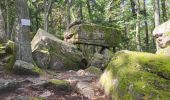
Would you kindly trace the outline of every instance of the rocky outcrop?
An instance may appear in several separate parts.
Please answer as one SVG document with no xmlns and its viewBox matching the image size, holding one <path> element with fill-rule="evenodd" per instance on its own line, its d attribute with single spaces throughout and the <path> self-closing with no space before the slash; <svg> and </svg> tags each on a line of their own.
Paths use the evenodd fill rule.
<svg viewBox="0 0 170 100">
<path fill-rule="evenodd" d="M 73 26 L 68 30 L 65 33 L 64 37 L 66 42 L 69 42 L 77 45 L 79 49 L 83 52 L 83 54 L 88 61 L 90 61 L 92 57 L 93 57 L 95 53 L 100 53 L 104 50 L 103 48 L 117 47 L 118 46 L 121 39 L 121 33 L 120 29 L 113 28 L 109 27 L 99 26 L 101 25 L 89 24 L 78 24 Z"/>
<path fill-rule="evenodd" d="M 18 83 L 12 80 L 8 80 L 0 79 L 0 92 L 1 94 L 7 92 L 14 90 L 19 86 Z"/>
<path fill-rule="evenodd" d="M 82 54 L 77 48 L 77 47 L 72 44 L 65 42 L 48 33 L 41 29 L 39 29 L 37 33 L 34 37 L 31 43 L 33 55 L 33 57 L 38 66 L 42 68 L 47 68 L 59 70 L 70 69 L 77 69 L 85 66 L 87 64 L 83 63 L 85 62 L 85 60 Z"/>
<path fill-rule="evenodd" d="M 161 54 L 170 56 L 170 20 L 162 24 L 155 28 L 153 32 L 153 36 L 156 38 L 157 48 L 157 54 Z"/>
<path fill-rule="evenodd" d="M 106 67 L 113 55 L 113 54 L 110 50 L 106 49 L 104 50 L 103 51 L 100 55 L 100 53 L 95 53 L 93 57 L 91 59 L 88 65 L 89 66 L 93 66 L 97 67 L 101 69 L 104 69 Z"/>
<path fill-rule="evenodd" d="M 170 59 L 168 56 L 158 55 L 149 53 L 145 53 L 126 51 L 121 51 L 116 53 L 108 65 L 105 71 L 102 75 L 100 79 L 100 82 L 104 89 L 106 93 L 111 95 L 112 99 L 120 100 L 129 99 L 133 100 L 154 99 L 168 99 L 170 96 Z"/>
<path fill-rule="evenodd" d="M 120 36 L 121 32 L 117 29 L 106 27 L 101 26 L 93 24 L 81 24 L 73 26 L 65 33 L 65 41 L 76 44 L 84 44 L 95 45 L 107 47 L 112 47 L 118 45 L 118 44 L 120 40 Z"/>
</svg>

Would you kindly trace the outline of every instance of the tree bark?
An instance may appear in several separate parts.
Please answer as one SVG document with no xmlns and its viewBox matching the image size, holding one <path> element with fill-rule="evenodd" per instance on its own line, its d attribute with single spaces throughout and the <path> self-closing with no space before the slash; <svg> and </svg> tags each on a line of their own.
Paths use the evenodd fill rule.
<svg viewBox="0 0 170 100">
<path fill-rule="evenodd" d="M 140 4 L 139 0 L 136 1 L 136 6 L 137 12 L 136 11 L 137 15 L 136 29 L 136 40 L 137 50 L 140 51 L 141 51 L 141 47 L 140 34 Z"/>
<path fill-rule="evenodd" d="M 82 1 L 79 1 L 78 14 L 78 20 L 80 21 L 81 20 L 82 22 L 83 18 L 82 5 Z"/>
<path fill-rule="evenodd" d="M 155 22 L 155 26 L 156 28 L 159 24 L 160 26 L 160 11 L 159 0 L 154 0 L 154 8 Z M 158 51 L 159 47 L 157 41 L 156 44 L 156 48 Z"/>
<path fill-rule="evenodd" d="M 6 42 L 7 41 L 5 31 L 5 24 L 3 16 L 1 11 L 1 7 L 0 10 L 0 42 Z"/>
<path fill-rule="evenodd" d="M 135 3 L 134 0 L 130 0 L 132 13 L 134 17 L 135 16 L 136 17 Z"/>
<path fill-rule="evenodd" d="M 123 18 L 124 24 L 124 30 L 125 44 L 125 48 L 128 50 L 129 49 L 128 38 L 127 25 L 126 23 L 125 25 L 126 22 Z M 125 0 L 121 0 L 121 4 L 122 12 L 123 17 L 125 17 L 124 10 L 125 12 L 125 2 L 124 4 Z"/>
<path fill-rule="evenodd" d="M 163 20 L 164 22 L 167 21 L 168 18 L 167 17 L 166 5 L 165 1 L 166 2 L 165 0 L 161 0 L 162 10 Z"/>
<path fill-rule="evenodd" d="M 93 19 L 91 10 L 90 1 L 91 0 L 87 0 L 86 2 L 89 15 L 90 19 L 91 22 Z"/>
<path fill-rule="evenodd" d="M 160 26 L 160 11 L 159 0 L 154 0 L 154 8 L 155 22 L 155 26 L 156 28 L 159 24 Z"/>
<path fill-rule="evenodd" d="M 15 31 L 16 35 L 15 39 L 16 49 L 16 60 L 20 60 L 24 61 L 28 63 L 32 63 L 33 64 L 32 52 L 30 42 L 29 36 L 30 30 L 30 25 L 23 25 L 21 20 L 25 19 L 26 20 L 30 20 L 29 17 L 29 12 L 27 2 L 27 0 L 17 0 L 15 1 L 16 3 L 16 10 L 17 16 L 16 14 L 17 19 L 16 32 Z"/>
<path fill-rule="evenodd" d="M 66 9 L 67 21 L 67 29 L 68 29 L 71 22 L 71 16 L 70 12 L 71 4 L 71 0 L 66 0 Z"/>
<path fill-rule="evenodd" d="M 8 0 L 5 0 L 5 4 L 6 16 L 6 34 L 8 39 L 10 39 L 10 32 L 9 23 L 10 25 L 9 18 L 9 11 Z"/>
<path fill-rule="evenodd" d="M 49 20 L 49 16 L 51 9 L 52 4 L 52 0 L 44 0 L 44 8 L 45 6 L 44 11 L 44 30 L 47 31 L 48 31 Z"/>
<path fill-rule="evenodd" d="M 144 12 L 145 21 L 144 19 L 145 29 L 145 50 L 148 51 L 149 51 L 149 40 L 148 27 L 147 19 L 146 6 L 146 0 L 143 0 L 143 4 Z"/>
</svg>

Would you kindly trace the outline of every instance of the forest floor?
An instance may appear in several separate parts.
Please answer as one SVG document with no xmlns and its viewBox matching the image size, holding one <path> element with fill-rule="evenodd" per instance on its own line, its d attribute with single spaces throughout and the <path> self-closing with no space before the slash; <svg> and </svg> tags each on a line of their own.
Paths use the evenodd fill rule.
<svg viewBox="0 0 170 100">
<path fill-rule="evenodd" d="M 4 92 L 2 88 L 1 90 L 1 82 L 0 85 L 0 100 L 35 100 L 35 99 L 36 98 L 40 98 L 36 100 L 75 100 L 108 100 L 108 99 L 104 94 L 103 90 L 100 89 L 98 85 L 98 80 L 99 78 L 94 77 L 90 77 L 90 79 L 87 78 L 89 77 L 78 75 L 76 71 L 55 72 L 53 71 L 44 71 L 43 75 L 37 77 L 33 76 L 25 76 L 17 75 L 5 72 L 2 69 L 0 72 L 0 81 L 8 80 L 13 81 L 16 83 L 20 83 L 18 87 L 14 89 L 9 87 L 8 89 L 5 89 Z M 69 92 L 54 92 L 53 90 L 41 88 L 42 87 L 35 88 L 31 88 L 36 84 L 40 84 L 44 81 L 47 81 L 51 79 L 59 79 L 69 81 L 70 78 L 74 79 L 72 78 L 75 77 L 76 77 L 80 79 L 85 79 L 93 87 L 94 91 L 94 95 L 92 98 L 88 98 L 84 96 L 74 88 Z M 10 82 L 5 83 L 6 84 Z M 43 99 L 39 99 L 41 98 L 43 98 Z"/>
</svg>

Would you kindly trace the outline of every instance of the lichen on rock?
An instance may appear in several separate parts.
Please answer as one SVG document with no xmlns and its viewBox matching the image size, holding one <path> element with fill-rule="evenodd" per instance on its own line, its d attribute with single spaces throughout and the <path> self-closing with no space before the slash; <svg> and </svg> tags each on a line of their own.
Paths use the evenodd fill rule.
<svg viewBox="0 0 170 100">
<path fill-rule="evenodd" d="M 126 99 L 136 100 L 141 99 L 162 99 L 167 100 L 170 96 L 170 59 L 168 56 L 158 55 L 149 53 L 145 53 L 126 51 L 121 51 L 117 53 L 116 53 L 108 65 L 105 71 L 102 75 L 100 79 L 100 82 L 104 89 L 107 94 L 110 94 L 113 99 L 121 100 Z"/>
</svg>

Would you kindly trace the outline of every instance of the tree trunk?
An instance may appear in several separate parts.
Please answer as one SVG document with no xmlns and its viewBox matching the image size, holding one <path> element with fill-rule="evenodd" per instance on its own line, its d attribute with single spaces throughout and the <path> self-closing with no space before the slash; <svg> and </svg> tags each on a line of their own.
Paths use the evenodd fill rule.
<svg viewBox="0 0 170 100">
<path fill-rule="evenodd" d="M 126 21 L 124 20 L 123 19 L 124 23 L 124 30 L 125 44 L 125 48 L 128 50 L 129 49 L 128 38 L 127 25 L 126 23 L 125 25 Z M 125 11 L 124 13 L 125 9 L 125 2 L 124 4 L 125 0 L 121 0 L 121 4 L 122 12 L 123 17 L 125 17 L 125 13 L 124 15 Z"/>
<path fill-rule="evenodd" d="M 44 30 L 47 31 L 48 31 L 49 17 L 49 16 L 51 9 L 52 4 L 52 0 L 44 0 L 44 8 L 45 6 L 44 11 Z"/>
<path fill-rule="evenodd" d="M 164 23 L 166 20 L 167 22 L 167 16 L 166 5 L 165 1 L 166 2 L 165 0 L 161 0 L 162 10 L 162 14 Z"/>
<path fill-rule="evenodd" d="M 136 28 L 136 38 L 137 50 L 140 51 L 141 51 L 141 47 L 140 36 L 140 4 L 139 0 L 137 0 L 136 5 L 137 12 L 135 13 L 137 13 L 137 17 Z"/>
<path fill-rule="evenodd" d="M 88 14 L 89 12 L 90 21 L 94 20 L 93 19 L 91 10 L 90 1 L 90 0 L 85 1 L 87 2 L 86 5 L 87 3 Z"/>
<path fill-rule="evenodd" d="M 10 39 L 10 33 L 9 22 L 10 24 L 9 19 L 9 11 L 8 0 L 5 0 L 5 4 L 6 16 L 6 34 L 8 39 Z"/>
<path fill-rule="evenodd" d="M 5 24 L 4 19 L 2 15 L 1 8 L 0 9 L 0 42 L 6 42 L 7 41 L 5 31 Z"/>
<path fill-rule="evenodd" d="M 130 0 L 131 6 L 131 8 L 133 16 L 136 16 L 135 4 L 134 0 Z"/>
<path fill-rule="evenodd" d="M 83 16 L 82 7 L 82 1 L 78 1 L 81 3 L 79 3 L 78 14 L 78 20 L 83 20 Z"/>
<path fill-rule="evenodd" d="M 159 24 L 160 26 L 160 13 L 159 0 L 154 0 L 154 8 L 155 22 L 155 26 L 156 28 Z M 157 43 L 156 41 L 156 47 L 158 48 L 156 48 L 158 51 L 159 47 Z"/>
<path fill-rule="evenodd" d="M 156 28 L 159 24 L 160 26 L 160 11 L 159 0 L 154 0 L 154 8 L 155 22 L 155 26 Z"/>
<path fill-rule="evenodd" d="M 67 20 L 67 29 L 68 29 L 71 22 L 71 16 L 70 12 L 71 4 L 71 0 L 66 0 L 66 8 Z"/>
<path fill-rule="evenodd" d="M 143 4 L 144 12 L 145 21 L 144 19 L 145 29 L 145 50 L 148 51 L 149 51 L 149 40 L 148 27 L 147 19 L 146 6 L 146 0 L 143 0 Z"/>
<path fill-rule="evenodd" d="M 16 60 L 20 60 L 24 61 L 28 63 L 33 63 L 32 52 L 30 42 L 29 35 L 30 31 L 30 27 L 29 23 L 30 21 L 29 16 L 29 12 L 27 4 L 27 0 L 16 0 L 16 5 L 17 19 L 17 23 L 18 25 L 16 27 L 16 36 L 15 40 L 16 46 Z M 24 20 L 27 24 L 23 24 Z"/>
</svg>

